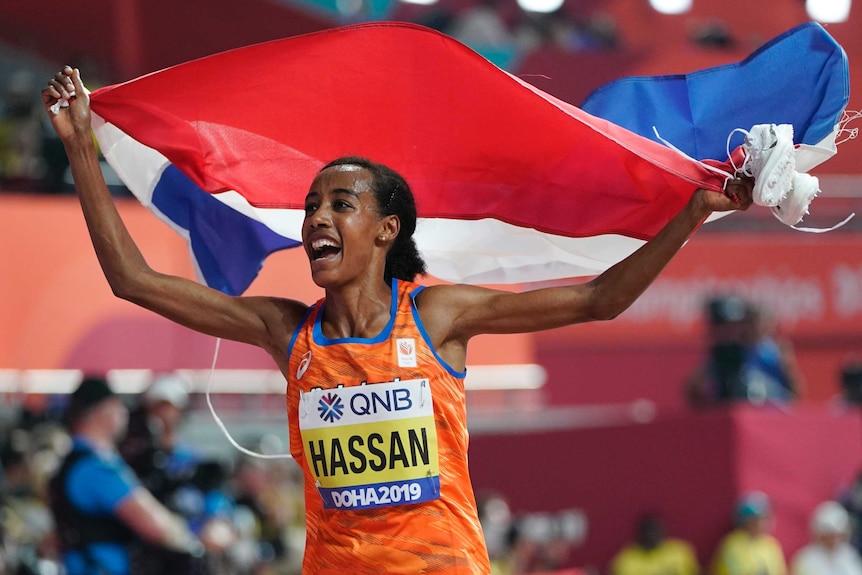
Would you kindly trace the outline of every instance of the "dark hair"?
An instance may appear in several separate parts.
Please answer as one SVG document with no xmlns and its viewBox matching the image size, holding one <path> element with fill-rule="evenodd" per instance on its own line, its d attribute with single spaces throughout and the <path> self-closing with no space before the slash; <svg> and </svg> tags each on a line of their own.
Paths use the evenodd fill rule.
<svg viewBox="0 0 862 575">
<path fill-rule="evenodd" d="M 707 302 L 707 313 L 709 317 L 709 322 L 714 325 L 721 325 L 731 323 L 739 323 L 751 318 L 754 311 L 753 306 L 740 297 L 732 295 L 725 296 L 717 296 L 710 298 Z"/>
<path fill-rule="evenodd" d="M 68 425 L 73 425 L 97 405 L 105 400 L 115 396 L 107 380 L 103 375 L 97 374 L 91 374 L 85 376 L 79 385 L 71 395 L 66 414 L 66 421 Z"/>
<path fill-rule="evenodd" d="M 426 265 L 419 252 L 413 237 L 417 220 L 417 211 L 413 194 L 404 178 L 396 171 L 384 165 L 376 163 L 366 158 L 357 156 L 346 156 L 334 160 L 323 167 L 320 172 L 334 166 L 353 165 L 363 168 L 372 173 L 372 190 L 381 216 L 397 215 L 400 221 L 400 230 L 387 254 L 383 280 L 389 283 L 393 277 L 412 282 L 417 275 L 425 275 Z"/>
</svg>

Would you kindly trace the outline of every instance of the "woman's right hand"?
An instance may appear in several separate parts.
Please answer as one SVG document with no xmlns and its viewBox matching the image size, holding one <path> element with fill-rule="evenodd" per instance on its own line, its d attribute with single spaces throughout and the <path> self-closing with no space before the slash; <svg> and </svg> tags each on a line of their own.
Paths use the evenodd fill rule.
<svg viewBox="0 0 862 575">
<path fill-rule="evenodd" d="M 90 114 L 89 95 L 81 80 L 79 70 L 66 66 L 55 75 L 41 93 L 43 105 L 58 136 L 65 143 L 78 136 L 85 136 L 91 139 L 90 130 Z"/>
</svg>

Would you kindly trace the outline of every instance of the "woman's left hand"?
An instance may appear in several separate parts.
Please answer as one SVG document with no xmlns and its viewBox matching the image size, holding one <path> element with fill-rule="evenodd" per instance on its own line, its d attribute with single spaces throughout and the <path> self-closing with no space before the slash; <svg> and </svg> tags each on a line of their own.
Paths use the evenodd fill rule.
<svg viewBox="0 0 862 575">
<path fill-rule="evenodd" d="M 705 209 L 710 212 L 719 212 L 739 210 L 743 211 L 748 209 L 751 205 L 753 201 L 753 192 L 752 192 L 754 181 L 750 178 L 743 178 L 728 181 L 725 191 L 722 193 L 704 189 L 698 189 L 693 200 L 700 202 Z"/>
</svg>

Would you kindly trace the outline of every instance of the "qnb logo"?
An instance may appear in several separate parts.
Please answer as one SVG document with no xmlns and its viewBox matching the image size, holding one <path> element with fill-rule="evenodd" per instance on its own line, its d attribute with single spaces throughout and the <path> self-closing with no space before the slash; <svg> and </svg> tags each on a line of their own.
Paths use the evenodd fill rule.
<svg viewBox="0 0 862 575">
<path fill-rule="evenodd" d="M 344 409 L 344 405 L 340 397 L 334 393 L 328 393 L 320 398 L 318 408 L 320 416 L 323 420 L 330 423 L 340 419 L 342 417 Z"/>
</svg>

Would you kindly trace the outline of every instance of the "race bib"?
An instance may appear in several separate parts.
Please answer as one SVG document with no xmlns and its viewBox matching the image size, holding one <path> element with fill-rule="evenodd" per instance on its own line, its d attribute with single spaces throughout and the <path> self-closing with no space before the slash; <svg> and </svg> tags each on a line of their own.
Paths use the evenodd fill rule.
<svg viewBox="0 0 862 575">
<path fill-rule="evenodd" d="M 355 510 L 423 502 L 439 498 L 438 446 L 431 391 L 427 378 L 326 389 L 314 389 L 302 394 L 299 409 L 299 425 L 307 464 L 315 478 L 325 508 Z"/>
</svg>

